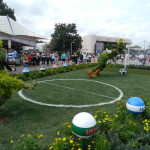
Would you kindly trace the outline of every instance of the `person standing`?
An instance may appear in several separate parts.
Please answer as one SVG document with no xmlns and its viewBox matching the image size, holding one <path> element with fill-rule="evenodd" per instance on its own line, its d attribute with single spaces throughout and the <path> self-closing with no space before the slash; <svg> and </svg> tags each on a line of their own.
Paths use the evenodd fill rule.
<svg viewBox="0 0 150 150">
<path fill-rule="evenodd" d="M 42 58 L 42 64 L 45 65 L 46 56 L 44 52 L 43 52 L 41 56 Z"/>
<path fill-rule="evenodd" d="M 51 63 L 54 64 L 55 64 L 55 53 L 53 51 L 51 54 Z"/>
<path fill-rule="evenodd" d="M 50 57 L 50 53 L 48 51 L 46 54 L 46 58 L 47 66 L 49 66 Z"/>
<path fill-rule="evenodd" d="M 66 59 L 69 65 L 70 56 L 70 53 L 69 50 L 66 54 Z"/>
<path fill-rule="evenodd" d="M 62 64 L 66 62 L 66 58 L 67 56 L 64 51 L 61 56 Z"/>
<path fill-rule="evenodd" d="M 36 60 L 36 55 L 34 51 L 32 53 L 32 58 L 33 66 L 35 66 Z"/>
<path fill-rule="evenodd" d="M 57 51 L 55 53 L 55 63 L 58 64 L 59 59 L 59 55 Z"/>
<path fill-rule="evenodd" d="M 8 60 L 10 64 L 10 66 L 12 69 L 12 71 L 16 71 L 15 63 L 15 59 L 13 50 L 11 48 L 8 53 Z"/>
<path fill-rule="evenodd" d="M 83 55 L 80 51 L 79 58 L 79 63 L 82 63 L 83 61 Z"/>
</svg>

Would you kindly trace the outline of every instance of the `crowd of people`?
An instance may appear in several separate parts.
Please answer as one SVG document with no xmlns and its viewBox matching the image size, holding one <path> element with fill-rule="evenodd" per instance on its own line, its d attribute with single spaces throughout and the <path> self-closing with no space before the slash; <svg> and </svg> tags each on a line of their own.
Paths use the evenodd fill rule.
<svg viewBox="0 0 150 150">
<path fill-rule="evenodd" d="M 95 62 L 95 56 L 89 53 L 85 54 L 87 53 L 76 52 L 72 54 L 69 51 L 67 52 L 58 53 L 57 51 L 52 51 L 48 50 L 44 52 L 40 52 L 39 50 L 30 50 L 23 52 L 17 51 L 13 49 L 9 49 L 8 53 L 7 54 L 7 58 L 9 62 L 9 64 L 14 72 L 16 69 L 16 65 L 21 65 L 30 67 L 35 66 L 45 65 L 49 66 L 50 65 L 62 63 L 62 64 L 67 63 L 69 66 L 69 63 L 73 63 L 72 62 L 76 64 L 81 63 L 91 62 L 92 58 L 93 58 L 94 61 L 92 62 Z"/>
<path fill-rule="evenodd" d="M 77 64 L 91 62 L 96 62 L 99 55 L 96 55 L 96 56 L 89 53 L 76 52 L 72 54 L 71 55 L 70 51 L 66 52 L 60 52 L 62 53 L 55 51 L 56 52 L 48 50 L 44 52 L 40 52 L 39 50 L 29 50 L 24 52 L 13 50 L 15 49 L 9 49 L 7 55 L 7 60 L 9 61 L 9 65 L 14 72 L 16 69 L 16 65 L 21 65 L 30 67 L 35 66 L 45 65 L 49 66 L 50 65 L 57 64 L 55 65 L 67 63 L 68 65 L 71 63 Z M 144 55 L 140 55 L 136 57 L 132 56 L 132 58 L 130 55 L 129 59 L 133 60 L 137 59 L 144 65 L 146 61 L 149 61 L 150 63 L 150 57 L 145 57 Z M 121 55 L 117 55 L 113 60 L 109 60 L 108 64 L 109 63 L 115 63 L 119 60 L 121 59 L 123 65 L 124 58 L 125 60 L 125 55 L 123 54 L 119 54 Z"/>
<path fill-rule="evenodd" d="M 56 52 L 50 51 L 43 52 L 35 51 L 30 51 L 23 53 L 23 61 L 24 65 L 31 66 L 47 65 L 47 66 L 55 64 L 59 65 L 58 64 L 60 60 L 61 61 L 63 65 L 63 63 L 68 63 L 68 65 L 70 61 L 75 63 L 76 65 L 79 61 L 80 63 L 87 62 L 91 62 L 92 55 L 90 54 L 84 54 L 83 52 L 83 54 L 79 52 L 80 53 L 73 53 L 71 56 L 71 53 L 69 51 L 67 52 L 58 53 L 56 50 Z"/>
</svg>

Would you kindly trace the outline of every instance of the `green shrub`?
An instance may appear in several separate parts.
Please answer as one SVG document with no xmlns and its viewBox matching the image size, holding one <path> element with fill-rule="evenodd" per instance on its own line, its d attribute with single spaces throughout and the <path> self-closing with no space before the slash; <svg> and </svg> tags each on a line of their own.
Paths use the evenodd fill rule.
<svg viewBox="0 0 150 150">
<path fill-rule="evenodd" d="M 20 90 L 23 86 L 24 82 L 23 81 L 16 78 L 17 77 L 12 77 L 7 73 L 5 72 L 7 71 L 2 70 L 4 71 L 0 71 L 0 106 L 4 104 L 8 98 L 10 98 L 13 92 L 13 90 Z"/>
<path fill-rule="evenodd" d="M 127 67 L 131 69 L 137 69 L 146 70 L 150 70 L 150 66 L 137 65 L 128 65 Z"/>
</svg>

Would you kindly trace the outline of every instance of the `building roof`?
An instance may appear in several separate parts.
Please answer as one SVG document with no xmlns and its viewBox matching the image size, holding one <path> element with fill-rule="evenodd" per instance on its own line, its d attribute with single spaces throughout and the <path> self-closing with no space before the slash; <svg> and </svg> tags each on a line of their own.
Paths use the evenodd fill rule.
<svg viewBox="0 0 150 150">
<path fill-rule="evenodd" d="M 131 40 L 127 38 L 113 37 L 105 36 L 101 36 L 93 34 L 88 34 L 90 35 L 86 35 L 82 37 L 83 39 L 88 38 L 95 38 L 96 41 L 107 42 L 117 43 L 119 39 L 123 39 L 123 42 L 126 44 L 130 44 L 133 42 Z"/>
<path fill-rule="evenodd" d="M 15 36 L 17 36 L 32 39 L 30 40 L 34 39 L 32 40 L 43 39 L 47 39 L 39 35 L 32 32 L 18 23 L 7 16 L 0 16 L 0 33 L 4 33 L 8 35 Z"/>
</svg>

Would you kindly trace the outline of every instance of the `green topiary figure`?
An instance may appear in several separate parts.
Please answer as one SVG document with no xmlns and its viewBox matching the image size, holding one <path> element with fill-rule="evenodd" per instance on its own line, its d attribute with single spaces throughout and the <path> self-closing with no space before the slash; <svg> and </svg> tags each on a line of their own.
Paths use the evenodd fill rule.
<svg viewBox="0 0 150 150">
<path fill-rule="evenodd" d="M 4 104 L 12 95 L 13 94 L 13 90 L 21 90 L 23 88 L 30 89 L 34 89 L 35 85 L 36 87 L 36 82 L 33 81 L 32 83 L 25 83 L 25 82 L 14 77 L 12 77 L 4 70 L 4 66 L 7 66 L 6 59 L 6 52 L 7 52 L 4 48 L 3 50 L 2 41 L 0 41 L 0 106 Z"/>
<path fill-rule="evenodd" d="M 118 39 L 120 40 L 118 41 L 116 49 L 111 50 L 107 50 L 101 53 L 100 57 L 98 59 L 98 65 L 92 69 L 88 71 L 88 73 L 91 78 L 95 78 L 97 76 L 93 75 L 93 72 L 97 73 L 96 74 L 96 75 L 100 75 L 100 71 L 102 71 L 106 66 L 106 62 L 110 59 L 111 59 L 121 53 L 123 53 L 123 50 L 125 47 L 123 43 L 123 40 L 122 39 Z"/>
</svg>

